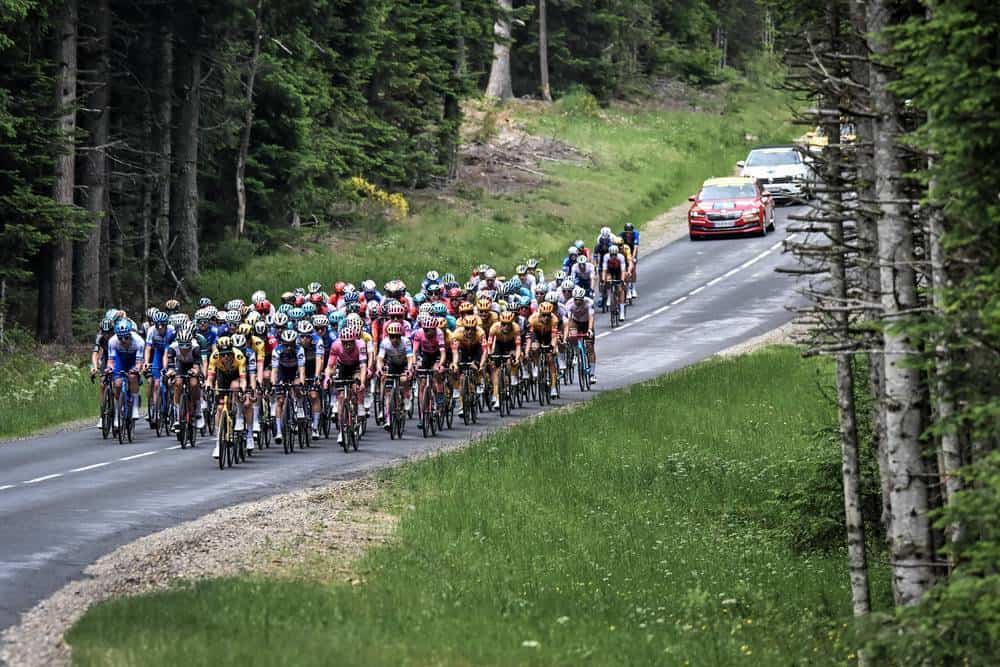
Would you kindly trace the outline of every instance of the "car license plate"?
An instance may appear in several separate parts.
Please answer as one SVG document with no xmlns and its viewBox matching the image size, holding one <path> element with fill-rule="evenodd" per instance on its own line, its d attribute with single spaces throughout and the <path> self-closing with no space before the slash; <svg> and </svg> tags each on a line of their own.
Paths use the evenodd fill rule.
<svg viewBox="0 0 1000 667">
<path fill-rule="evenodd" d="M 736 226 L 736 221 L 731 220 L 729 221 L 715 221 L 712 225 L 716 228 L 728 228 Z"/>
</svg>

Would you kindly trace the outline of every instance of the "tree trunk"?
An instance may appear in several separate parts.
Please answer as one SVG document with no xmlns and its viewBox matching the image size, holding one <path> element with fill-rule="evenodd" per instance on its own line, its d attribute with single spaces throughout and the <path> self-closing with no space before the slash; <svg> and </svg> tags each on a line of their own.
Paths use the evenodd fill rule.
<svg viewBox="0 0 1000 667">
<path fill-rule="evenodd" d="M 155 180 L 157 193 L 150 243 L 154 240 L 160 247 L 160 254 L 166 257 L 168 250 L 171 211 L 172 165 L 172 142 L 174 67 L 173 31 L 169 17 L 161 21 L 158 37 L 158 69 L 156 77 L 156 107 L 155 116 L 157 144 L 156 148 L 157 160 Z"/>
<path fill-rule="evenodd" d="M 53 188 L 53 200 L 66 206 L 73 206 L 75 179 L 74 167 L 75 157 L 74 136 L 76 127 L 77 47 L 78 8 L 76 0 L 67 0 L 63 6 L 58 26 L 59 31 L 56 54 L 55 101 L 57 112 L 57 136 L 65 143 L 55 161 Z M 57 230 L 51 249 L 51 309 L 50 338 L 55 342 L 65 344 L 72 342 L 73 243 L 70 230 L 71 223 L 67 220 L 61 230 Z"/>
<path fill-rule="evenodd" d="M 444 96 L 443 113 L 444 121 L 443 132 L 447 133 L 442 141 L 441 162 L 447 167 L 449 180 L 457 177 L 459 138 L 459 130 L 461 123 L 460 95 L 464 89 L 465 65 L 465 50 L 463 10 L 462 0 L 452 0 L 453 13 L 456 17 L 455 52 L 450 89 L 446 91 Z"/>
<path fill-rule="evenodd" d="M 494 26 L 494 34 L 493 59 L 488 83 L 485 94 L 489 98 L 505 101 L 513 97 L 511 75 L 511 38 L 512 0 L 497 0 L 498 13 Z"/>
<path fill-rule="evenodd" d="M 171 237 L 176 246 L 176 262 L 173 263 L 182 279 L 195 278 L 199 272 L 198 222 L 198 161 L 201 72 L 202 56 L 198 47 L 190 43 L 187 47 L 184 90 L 181 106 L 175 148 L 178 173 L 173 201 Z M 194 34 L 189 36 L 191 41 L 196 41 L 197 27 Z"/>
<path fill-rule="evenodd" d="M 85 104 L 86 110 L 81 112 L 81 121 L 85 126 L 90 138 L 90 145 L 86 153 L 81 176 L 85 206 L 91 217 L 93 224 L 86 238 L 78 243 L 74 302 L 77 307 L 96 309 L 100 302 L 100 275 L 101 265 L 100 254 L 103 219 L 107 214 L 105 205 L 108 179 L 106 150 L 109 134 L 110 67 L 108 45 L 110 34 L 111 13 L 108 0 L 96 0 L 93 11 L 94 33 L 91 44 L 86 50 L 93 76 L 93 89 Z"/>
<path fill-rule="evenodd" d="M 541 92 L 543 100 L 547 102 L 552 102 L 549 80 L 547 18 L 547 11 L 546 0 L 538 0 L 539 14 L 539 55 Z"/>
<path fill-rule="evenodd" d="M 263 0 L 258 0 L 255 13 L 255 25 L 253 51 L 249 65 L 248 79 L 246 86 L 246 105 L 244 117 L 244 124 L 237 158 L 236 173 L 237 217 L 237 237 L 242 237 L 244 233 L 246 210 L 245 171 L 253 120 L 253 95 L 263 32 L 262 12 L 263 8 Z"/>
<path fill-rule="evenodd" d="M 921 449 L 920 377 L 914 361 L 917 351 L 911 340 L 898 329 L 918 305 L 914 265 L 914 243 L 910 214 L 900 203 L 905 198 L 900 182 L 904 171 L 898 144 L 900 114 L 899 101 L 890 89 L 895 74 L 884 65 L 872 65 L 870 86 L 876 118 L 874 144 L 875 192 L 881 210 L 878 224 L 879 254 L 883 315 L 885 321 L 884 340 L 887 465 L 892 479 L 891 501 L 892 529 L 890 545 L 895 599 L 898 606 L 915 604 L 934 583 L 926 472 Z M 892 49 L 891 38 L 884 32 L 895 23 L 892 18 L 892 0 L 872 0 L 868 5 L 868 42 L 874 58 L 885 58 Z"/>
<path fill-rule="evenodd" d="M 467 60 L 465 34 L 465 22 L 463 4 L 462 0 L 453 0 L 453 10 L 457 19 L 456 42 L 456 61 L 455 69 L 458 77 L 464 79 L 466 74 Z"/>
</svg>

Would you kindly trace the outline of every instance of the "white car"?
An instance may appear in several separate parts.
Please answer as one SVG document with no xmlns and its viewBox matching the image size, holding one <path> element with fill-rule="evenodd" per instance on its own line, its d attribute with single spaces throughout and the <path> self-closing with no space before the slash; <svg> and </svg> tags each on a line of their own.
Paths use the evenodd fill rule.
<svg viewBox="0 0 1000 667">
<path fill-rule="evenodd" d="M 764 147 L 751 150 L 746 160 L 737 162 L 741 170 L 739 175 L 756 179 L 763 190 L 771 194 L 775 200 L 801 199 L 809 195 L 807 187 L 813 180 L 814 172 L 798 149 L 791 145 L 782 146 Z"/>
</svg>

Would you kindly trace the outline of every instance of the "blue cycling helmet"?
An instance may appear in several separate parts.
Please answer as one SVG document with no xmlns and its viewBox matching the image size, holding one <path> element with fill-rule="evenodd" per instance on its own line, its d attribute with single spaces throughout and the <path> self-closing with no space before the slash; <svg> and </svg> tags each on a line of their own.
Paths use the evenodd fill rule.
<svg viewBox="0 0 1000 667">
<path fill-rule="evenodd" d="M 113 321 L 118 319 L 118 310 L 114 308 L 110 308 L 112 309 L 107 310 L 104 315 L 104 319 L 110 319 Z"/>
<path fill-rule="evenodd" d="M 106 318 L 101 321 L 100 326 L 100 331 L 104 333 L 109 333 L 114 331 L 114 319 Z"/>
<path fill-rule="evenodd" d="M 283 303 L 278 307 L 277 312 L 283 314 L 288 315 L 291 310 L 292 310 L 293 306 L 287 303 Z"/>
<path fill-rule="evenodd" d="M 419 306 L 421 304 L 426 301 L 426 295 L 421 292 L 421 293 L 416 294 L 413 298 L 414 303 Z"/>
<path fill-rule="evenodd" d="M 437 302 L 433 304 L 432 311 L 432 315 L 439 317 L 444 317 L 448 315 L 448 310 L 446 305 L 442 302 Z"/>
<path fill-rule="evenodd" d="M 123 338 L 127 337 L 131 334 L 132 330 L 131 322 L 127 319 L 123 319 L 118 321 L 115 325 L 115 332 L 119 337 Z"/>
<path fill-rule="evenodd" d="M 296 307 L 291 309 L 288 313 L 289 318 L 293 321 L 297 321 L 302 320 L 305 316 L 305 312 L 301 307 Z"/>
<path fill-rule="evenodd" d="M 531 298 L 525 295 L 521 295 L 519 299 L 519 303 L 520 307 L 530 307 L 531 303 Z"/>
<path fill-rule="evenodd" d="M 359 295 L 356 291 L 347 292 L 346 290 L 343 296 L 345 304 L 359 303 Z"/>
<path fill-rule="evenodd" d="M 306 316 L 310 317 L 315 314 L 317 310 L 315 304 L 309 302 L 305 302 L 301 307 Z"/>
<path fill-rule="evenodd" d="M 154 325 L 158 326 L 167 324 L 170 318 L 170 316 L 166 312 L 158 311 L 153 314 L 152 321 Z"/>
</svg>

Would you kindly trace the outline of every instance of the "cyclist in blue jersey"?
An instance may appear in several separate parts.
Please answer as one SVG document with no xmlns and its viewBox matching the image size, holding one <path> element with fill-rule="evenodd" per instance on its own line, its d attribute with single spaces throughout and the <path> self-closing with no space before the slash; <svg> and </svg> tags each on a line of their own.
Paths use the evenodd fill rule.
<svg viewBox="0 0 1000 667">
<path fill-rule="evenodd" d="M 127 375 L 133 400 L 133 420 L 138 419 L 138 413 L 140 405 L 139 386 L 139 374 L 143 363 L 145 343 L 140 335 L 135 332 L 131 321 L 123 317 L 115 324 L 115 336 L 109 340 L 108 349 L 107 371 L 113 373 L 115 401 L 120 397 L 123 378 Z M 119 426 L 119 416 L 116 409 L 114 420 L 115 427 Z"/>
<path fill-rule="evenodd" d="M 152 326 L 147 333 L 145 349 L 144 371 L 151 374 L 151 381 L 147 387 L 147 418 L 152 418 L 151 412 L 153 405 L 153 398 L 159 390 L 165 351 L 174 340 L 174 329 L 169 323 L 169 315 L 162 311 L 157 311 L 153 316 Z"/>
</svg>

